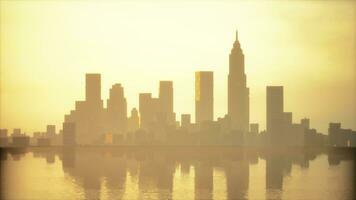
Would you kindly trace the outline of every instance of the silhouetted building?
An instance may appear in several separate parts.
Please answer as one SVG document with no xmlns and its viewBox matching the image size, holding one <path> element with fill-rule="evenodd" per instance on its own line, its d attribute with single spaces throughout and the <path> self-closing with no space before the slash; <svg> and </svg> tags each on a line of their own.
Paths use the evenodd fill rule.
<svg viewBox="0 0 356 200">
<path fill-rule="evenodd" d="M 330 146 L 341 147 L 345 147 L 349 146 L 356 147 L 356 131 L 352 131 L 351 129 L 342 129 L 341 127 L 341 123 L 329 123 L 329 127 L 328 131 L 329 137 L 329 144 Z"/>
<path fill-rule="evenodd" d="M 20 128 L 17 128 L 13 129 L 12 137 L 13 136 L 20 136 L 21 134 L 21 129 Z"/>
<path fill-rule="evenodd" d="M 186 128 L 188 128 L 191 124 L 191 115 L 189 114 L 182 114 L 181 117 L 181 127 Z"/>
<path fill-rule="evenodd" d="M 37 138 L 37 145 L 40 146 L 50 146 L 51 144 L 51 139 L 46 137 L 39 137 L 41 138 Z"/>
<path fill-rule="evenodd" d="M 30 137 L 25 135 L 26 134 L 22 134 L 18 135 L 13 135 L 12 140 L 12 144 L 13 146 L 17 146 L 21 147 L 28 146 L 30 143 Z"/>
<path fill-rule="evenodd" d="M 106 132 L 107 124 L 105 120 L 105 114 L 103 106 L 103 102 L 101 99 L 101 78 L 100 74 L 86 74 L 86 101 L 76 101 L 75 108 L 70 114 L 65 116 L 65 122 L 75 123 L 76 129 L 76 142 L 79 144 L 91 144 L 100 142 L 100 141 L 105 133 Z"/>
<path fill-rule="evenodd" d="M 149 129 L 151 124 L 156 121 L 158 106 L 158 99 L 152 98 L 152 97 L 151 93 L 143 93 L 139 94 L 139 102 L 140 122 L 140 128 L 147 130 Z"/>
<path fill-rule="evenodd" d="M 250 132 L 256 134 L 260 133 L 259 132 L 259 124 L 257 123 L 254 123 L 250 124 Z"/>
<path fill-rule="evenodd" d="M 8 130 L 6 129 L 0 129 L 0 137 L 8 137 Z"/>
<path fill-rule="evenodd" d="M 88 102 L 94 102 L 99 103 L 101 100 L 101 78 L 100 74 L 86 74 L 86 99 L 84 99 Z"/>
<path fill-rule="evenodd" d="M 125 135 L 125 134 L 127 130 L 127 104 L 126 99 L 124 96 L 124 90 L 121 84 L 114 84 L 110 90 L 109 97 L 107 101 L 107 119 L 106 123 L 103 124 L 105 125 L 107 129 L 107 133 Z"/>
<path fill-rule="evenodd" d="M 139 117 L 138 112 L 136 108 L 133 108 L 131 111 L 131 115 L 129 119 L 128 120 L 128 131 L 135 131 L 139 129 Z"/>
<path fill-rule="evenodd" d="M 301 124 L 305 129 L 309 129 L 310 127 L 310 119 L 306 118 L 302 118 L 304 119 L 301 119 Z"/>
<path fill-rule="evenodd" d="M 195 73 L 195 113 L 196 123 L 200 123 L 204 121 L 213 121 L 213 101 L 214 103 L 213 96 L 213 72 L 205 71 L 200 71 Z"/>
<path fill-rule="evenodd" d="M 283 123 L 283 112 L 284 108 L 283 93 L 283 86 L 267 86 L 267 113 L 266 111 L 267 117 L 267 131 L 268 133 L 279 132 L 280 128 Z"/>
<path fill-rule="evenodd" d="M 47 125 L 46 129 L 46 133 L 47 137 L 54 137 L 56 133 L 55 125 Z"/>
<path fill-rule="evenodd" d="M 7 146 L 9 142 L 8 134 L 8 130 L 6 129 L 0 129 L 0 146 Z"/>
<path fill-rule="evenodd" d="M 71 146 L 76 145 L 76 124 L 74 123 L 65 122 L 64 124 L 63 122 L 63 145 L 67 146 Z"/>
<path fill-rule="evenodd" d="M 159 86 L 159 100 L 160 108 L 159 112 L 160 112 L 163 118 L 165 118 L 165 121 L 167 125 L 174 125 L 175 123 L 175 115 L 173 111 L 173 82 L 171 81 L 160 81 Z"/>
<path fill-rule="evenodd" d="M 239 130 L 244 132 L 248 132 L 249 128 L 249 89 L 246 85 L 246 78 L 244 62 L 244 55 L 241 48 L 240 44 L 238 40 L 238 35 L 236 31 L 236 39 L 235 41 L 229 57 L 229 64 L 228 87 L 228 114 L 230 118 L 231 122 L 231 130 Z"/>
</svg>

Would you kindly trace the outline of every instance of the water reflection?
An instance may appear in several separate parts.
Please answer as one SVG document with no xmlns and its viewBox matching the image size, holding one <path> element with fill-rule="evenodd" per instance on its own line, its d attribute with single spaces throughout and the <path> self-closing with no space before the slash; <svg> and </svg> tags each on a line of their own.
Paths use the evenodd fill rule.
<svg viewBox="0 0 356 200">
<path fill-rule="evenodd" d="M 250 182 L 250 176 L 254 176 L 250 170 L 251 164 L 263 170 L 265 177 L 265 199 L 282 199 L 285 185 L 284 179 L 291 175 L 293 166 L 297 166 L 303 169 L 308 169 L 311 162 L 321 155 L 327 155 L 328 166 L 337 166 L 344 160 L 354 161 L 352 152 L 339 150 L 307 149 L 247 149 L 223 147 L 200 148 L 196 147 L 182 148 L 169 147 L 165 148 L 161 147 L 140 148 L 136 147 L 127 148 L 87 147 L 77 148 L 42 148 L 20 149 L 2 149 L 1 154 L 2 164 L 11 160 L 15 163 L 30 153 L 34 154 L 33 159 L 45 159 L 48 166 L 59 162 L 64 175 L 70 177 L 77 188 L 81 188 L 82 195 L 74 198 L 93 199 L 187 199 L 193 198 L 198 199 L 246 199 L 254 197 L 251 187 L 255 187 Z M 6 174 L 2 174 L 1 182 L 6 185 L 8 177 L 12 176 L 11 169 L 5 169 Z M 351 189 L 340 192 L 340 196 L 353 198 Z M 352 176 L 353 168 L 347 173 Z M 352 184 L 344 188 L 353 188 Z M 13 186 L 2 187 L 3 190 Z M 1 165 L 3 170 L 7 165 Z M 257 169 L 253 173 L 260 173 Z M 20 180 L 24 181 L 36 181 L 34 180 Z M 57 156 L 60 161 L 55 161 Z"/>
</svg>

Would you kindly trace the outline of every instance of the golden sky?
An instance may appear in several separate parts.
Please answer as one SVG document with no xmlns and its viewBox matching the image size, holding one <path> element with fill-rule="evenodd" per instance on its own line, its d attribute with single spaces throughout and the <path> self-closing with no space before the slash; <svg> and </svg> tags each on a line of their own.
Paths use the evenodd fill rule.
<svg viewBox="0 0 356 200">
<path fill-rule="evenodd" d="M 283 85 L 285 92 L 285 111 L 293 111 L 293 121 L 297 122 L 304 117 L 311 118 L 311 126 L 326 132 L 329 121 L 342 122 L 344 128 L 356 128 L 356 1 L 232 1 L 228 0 L 204 1 L 70 1 L 8 1 L 0 0 L 0 90 L 0 128 L 10 128 L 21 127 L 28 133 L 38 130 L 44 130 L 47 123 L 61 125 L 66 113 L 73 109 L 75 100 L 84 100 L 85 73 L 93 72 L 102 74 L 102 97 L 106 100 L 110 87 L 115 83 L 121 83 L 124 88 L 129 110 L 138 106 L 138 94 L 142 92 L 152 92 L 154 96 L 158 95 L 158 80 L 174 80 L 174 108 L 178 117 L 182 113 L 191 113 L 194 120 L 194 71 L 209 70 L 214 71 L 214 111 L 215 119 L 227 113 L 227 88 L 228 58 L 235 36 L 235 30 L 238 29 L 240 42 L 245 55 L 247 83 L 250 88 L 250 121 L 259 123 L 265 128 L 265 85 Z"/>
</svg>

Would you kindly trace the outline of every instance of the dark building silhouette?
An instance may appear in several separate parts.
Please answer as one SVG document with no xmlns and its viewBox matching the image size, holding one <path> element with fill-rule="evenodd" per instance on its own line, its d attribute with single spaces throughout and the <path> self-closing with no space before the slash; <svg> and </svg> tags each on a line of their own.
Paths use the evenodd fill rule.
<svg viewBox="0 0 356 200">
<path fill-rule="evenodd" d="M 76 145 L 76 137 L 77 139 L 76 132 L 76 125 L 74 123 L 64 122 L 63 125 L 63 145 L 68 146 L 72 146 Z"/>
<path fill-rule="evenodd" d="M 329 137 L 329 144 L 330 146 L 339 147 L 356 147 L 356 131 L 354 131 L 350 129 L 345 129 L 341 128 L 341 123 L 329 123 L 328 133 Z"/>
<path fill-rule="evenodd" d="M 101 98 L 101 74 L 86 74 L 86 101 L 77 101 L 74 109 L 70 114 L 65 116 L 65 122 L 75 123 L 76 127 L 76 135 L 77 143 L 82 144 L 90 144 L 97 143 L 101 141 L 106 131 L 107 124 L 105 120 L 105 114 L 103 106 L 103 102 Z"/>
<path fill-rule="evenodd" d="M 110 90 L 109 97 L 107 101 L 107 116 L 106 121 L 104 124 L 108 128 L 107 133 L 110 133 L 116 135 L 120 134 L 120 135 L 124 136 L 126 134 L 127 130 L 127 104 L 126 99 L 124 96 L 124 90 L 121 84 L 114 84 Z"/>
<path fill-rule="evenodd" d="M 152 98 L 152 97 L 151 93 L 142 93 L 140 94 L 139 95 L 139 102 L 140 122 L 140 128 L 145 129 L 143 130 L 148 130 L 151 126 L 156 120 L 156 116 L 158 108 L 158 99 L 156 98 Z"/>
<path fill-rule="evenodd" d="M 138 112 L 136 108 L 133 108 L 131 111 L 131 115 L 128 120 L 128 131 L 132 131 L 131 132 L 135 131 L 139 129 L 139 117 Z"/>
<path fill-rule="evenodd" d="M 6 129 L 0 129 L 0 146 L 7 146 L 9 143 L 8 130 Z"/>
<path fill-rule="evenodd" d="M 27 134 L 22 134 L 20 135 L 13 135 L 12 138 L 12 144 L 13 146 L 17 146 L 22 147 L 29 146 L 30 142 L 30 137 L 28 136 L 25 135 Z"/>
<path fill-rule="evenodd" d="M 229 64 L 228 87 L 228 115 L 231 121 L 231 130 L 237 130 L 242 131 L 246 134 L 249 130 L 249 89 L 246 85 L 246 78 L 244 62 L 244 55 L 241 48 L 240 44 L 238 40 L 238 35 L 236 31 L 236 39 L 233 45 L 233 47 L 229 56 Z"/>
<path fill-rule="evenodd" d="M 195 113 L 196 123 L 200 123 L 204 121 L 213 121 L 213 105 L 214 101 L 213 98 L 213 72 L 207 71 L 197 71 L 199 72 L 195 72 Z"/>
<path fill-rule="evenodd" d="M 280 131 L 281 130 L 281 126 L 283 123 L 284 108 L 283 91 L 283 86 L 267 86 L 267 107 L 266 111 L 267 127 L 267 132 L 270 133 L 276 133 Z"/>
<path fill-rule="evenodd" d="M 171 81 L 160 81 L 159 86 L 159 100 L 160 108 L 159 112 L 160 112 L 162 117 L 164 118 L 167 125 L 174 125 L 175 123 L 175 114 L 173 110 L 173 82 Z"/>
</svg>

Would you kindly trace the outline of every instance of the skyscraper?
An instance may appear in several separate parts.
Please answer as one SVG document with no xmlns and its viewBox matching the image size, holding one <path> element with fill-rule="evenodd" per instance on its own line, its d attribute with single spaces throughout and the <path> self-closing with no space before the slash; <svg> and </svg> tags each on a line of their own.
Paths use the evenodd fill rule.
<svg viewBox="0 0 356 200">
<path fill-rule="evenodd" d="M 114 84 L 110 90 L 109 97 L 107 101 L 107 123 L 103 123 L 109 128 L 109 133 L 116 134 L 125 134 L 127 130 L 127 104 L 126 99 L 124 96 L 124 90 L 121 84 Z"/>
<path fill-rule="evenodd" d="M 135 131 L 139 129 L 139 119 L 138 112 L 136 108 L 133 108 L 131 111 L 131 115 L 129 119 L 128 120 L 128 131 Z"/>
<path fill-rule="evenodd" d="M 153 122 L 155 122 L 157 118 L 157 112 L 159 105 L 159 99 L 157 98 L 152 98 L 152 97 L 151 93 L 140 93 L 139 96 L 139 102 L 140 122 L 140 128 L 147 130 L 149 129 Z"/>
<path fill-rule="evenodd" d="M 97 102 L 101 100 L 101 76 L 102 75 L 93 73 L 94 74 L 86 74 L 86 102 Z"/>
<path fill-rule="evenodd" d="M 69 115 L 65 115 L 65 122 L 75 123 L 76 137 L 76 142 L 79 144 L 91 144 L 99 141 L 102 137 L 106 130 L 103 124 L 105 114 L 103 106 L 103 102 L 101 99 L 101 74 L 86 74 L 86 82 L 85 89 L 86 89 L 85 96 L 86 94 L 85 101 L 76 101 L 75 110 L 72 110 Z"/>
<path fill-rule="evenodd" d="M 160 81 L 159 86 L 159 108 L 160 116 L 164 118 L 166 123 L 170 125 L 174 124 L 175 122 L 175 115 L 173 111 L 173 82 L 171 81 Z"/>
<path fill-rule="evenodd" d="M 160 81 L 159 86 L 159 97 L 160 101 L 161 109 L 162 112 L 171 113 L 173 112 L 173 82 L 171 81 Z"/>
<path fill-rule="evenodd" d="M 196 123 L 199 123 L 205 121 L 213 121 L 213 72 L 207 71 L 199 71 L 195 73 L 195 113 Z"/>
<path fill-rule="evenodd" d="M 244 55 L 241 48 L 240 44 L 238 40 L 238 35 L 236 31 L 236 39 L 233 45 L 233 47 L 229 56 L 229 64 L 228 87 L 228 115 L 231 121 L 231 129 L 235 130 L 239 130 L 244 132 L 248 132 L 249 128 L 249 89 L 246 85 L 246 78 L 244 62 Z"/>
<path fill-rule="evenodd" d="M 267 113 L 266 111 L 267 117 L 267 132 L 270 134 L 275 134 L 281 131 L 281 127 L 284 123 L 283 124 L 284 120 L 283 95 L 283 86 L 267 86 L 267 95 L 266 99 L 267 107 Z"/>
</svg>

